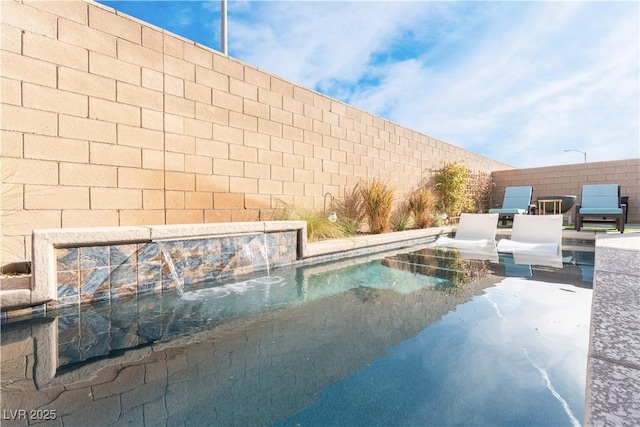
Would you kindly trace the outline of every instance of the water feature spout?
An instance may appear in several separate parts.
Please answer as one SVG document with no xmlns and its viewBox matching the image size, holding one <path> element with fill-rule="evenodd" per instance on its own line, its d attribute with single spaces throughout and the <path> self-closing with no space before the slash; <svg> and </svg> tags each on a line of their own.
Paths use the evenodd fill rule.
<svg viewBox="0 0 640 427">
<path fill-rule="evenodd" d="M 182 295 L 184 291 L 184 280 L 179 277 L 177 270 L 174 264 L 167 246 L 161 242 L 157 242 L 158 245 L 168 267 L 176 288 L 178 294 Z"/>
<path fill-rule="evenodd" d="M 263 233 L 263 239 L 262 244 L 259 244 L 259 249 L 264 260 L 265 260 L 266 270 L 267 276 L 253 279 L 253 281 L 264 284 L 274 284 L 281 283 L 284 279 L 276 276 L 272 277 L 270 274 L 270 267 L 269 258 L 268 254 L 267 233 Z"/>
<path fill-rule="evenodd" d="M 267 239 L 267 235 L 265 232 L 263 235 L 263 244 L 260 248 L 261 251 L 266 264 L 267 277 L 271 276 L 270 275 L 269 265 L 268 250 Z"/>
</svg>

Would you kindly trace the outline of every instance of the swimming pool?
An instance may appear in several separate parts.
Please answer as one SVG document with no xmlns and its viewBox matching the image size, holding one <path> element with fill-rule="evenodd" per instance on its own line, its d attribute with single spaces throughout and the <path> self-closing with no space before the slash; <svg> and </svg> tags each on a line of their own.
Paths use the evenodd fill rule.
<svg viewBox="0 0 640 427">
<path fill-rule="evenodd" d="M 42 318 L 2 326 L 2 424 L 24 425 L 24 418 L 52 416 L 68 425 L 413 425 L 577 425 L 582 422 L 591 300 L 592 248 L 564 251 L 559 264 L 537 265 L 523 263 L 509 255 L 468 256 L 458 252 L 419 248 L 277 271 L 270 274 L 186 289 L 183 295 L 144 296 L 61 310 Z"/>
</svg>

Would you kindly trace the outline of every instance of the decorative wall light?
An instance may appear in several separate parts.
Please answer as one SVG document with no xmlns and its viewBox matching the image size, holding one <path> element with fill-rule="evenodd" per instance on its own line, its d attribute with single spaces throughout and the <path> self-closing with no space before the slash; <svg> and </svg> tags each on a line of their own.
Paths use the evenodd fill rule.
<svg viewBox="0 0 640 427">
<path fill-rule="evenodd" d="M 330 196 L 330 208 L 334 198 L 331 193 L 327 192 L 324 196 L 324 200 L 323 215 L 332 223 L 337 221 L 337 216 L 336 212 L 331 212 L 327 217 L 326 208 L 326 204 L 327 196 Z"/>
</svg>

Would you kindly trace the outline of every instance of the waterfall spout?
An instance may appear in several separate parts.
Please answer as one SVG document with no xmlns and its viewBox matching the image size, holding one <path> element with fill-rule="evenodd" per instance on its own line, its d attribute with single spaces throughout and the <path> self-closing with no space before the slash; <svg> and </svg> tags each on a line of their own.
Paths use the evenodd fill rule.
<svg viewBox="0 0 640 427">
<path fill-rule="evenodd" d="M 158 245 L 161 251 L 169 269 L 176 288 L 178 294 L 182 295 L 184 291 L 184 281 L 179 276 L 170 254 L 167 247 L 158 241 Z"/>
<path fill-rule="evenodd" d="M 273 278 L 270 274 L 270 270 L 269 255 L 267 240 L 267 233 L 263 233 L 263 239 L 262 244 L 259 245 L 260 252 L 265 262 L 266 268 L 266 276 L 254 279 L 252 280 L 255 282 L 265 284 L 271 284 L 271 285 L 283 282 L 284 280 L 283 278 L 275 276 Z"/>
<path fill-rule="evenodd" d="M 268 251 L 267 240 L 267 235 L 265 232 L 263 235 L 263 244 L 260 248 L 262 254 L 266 264 L 267 277 L 269 277 L 270 276 L 269 265 Z"/>
</svg>

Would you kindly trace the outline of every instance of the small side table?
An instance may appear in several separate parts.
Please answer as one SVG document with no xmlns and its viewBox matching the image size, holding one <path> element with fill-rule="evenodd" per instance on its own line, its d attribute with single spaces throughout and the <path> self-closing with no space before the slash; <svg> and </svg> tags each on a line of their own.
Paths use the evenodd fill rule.
<svg viewBox="0 0 640 427">
<path fill-rule="evenodd" d="M 562 214 L 562 199 L 544 199 L 540 200 L 537 200 L 538 206 L 538 215 L 546 215 L 546 206 L 548 203 L 552 203 L 553 210 L 553 214 Z"/>
</svg>

